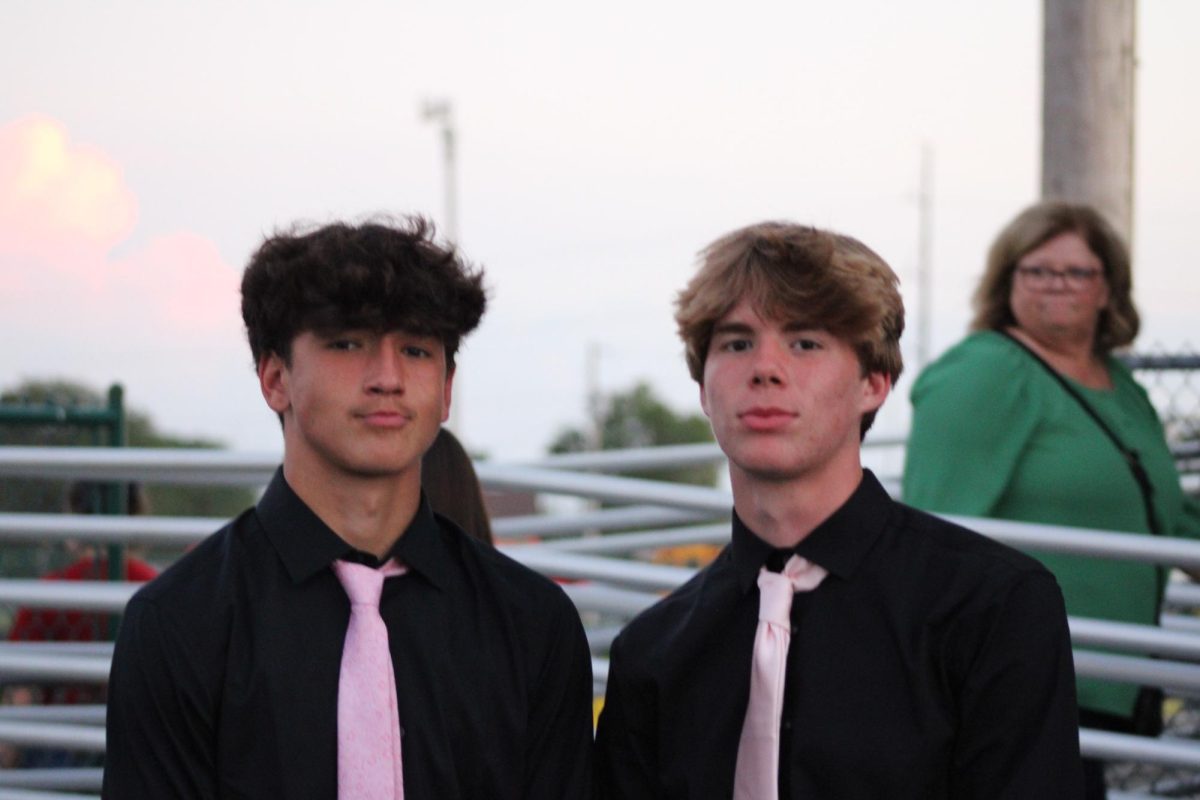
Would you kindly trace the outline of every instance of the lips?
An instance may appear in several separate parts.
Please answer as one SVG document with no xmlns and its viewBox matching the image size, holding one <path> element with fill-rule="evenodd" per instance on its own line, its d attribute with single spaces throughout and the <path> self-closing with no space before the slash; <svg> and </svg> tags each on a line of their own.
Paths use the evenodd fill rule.
<svg viewBox="0 0 1200 800">
<path fill-rule="evenodd" d="M 413 419 L 411 414 L 397 410 L 379 409 L 379 410 L 359 412 L 355 415 L 369 426 L 380 428 L 401 428 Z"/>
<path fill-rule="evenodd" d="M 785 427 L 796 418 L 796 414 L 781 408 L 773 407 L 755 407 L 739 412 L 738 417 L 747 428 L 754 431 L 770 431 Z"/>
</svg>

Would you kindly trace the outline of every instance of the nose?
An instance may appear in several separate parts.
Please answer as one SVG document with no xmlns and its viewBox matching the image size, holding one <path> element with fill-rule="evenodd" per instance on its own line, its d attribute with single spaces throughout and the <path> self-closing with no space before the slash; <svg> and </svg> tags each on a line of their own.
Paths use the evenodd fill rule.
<svg viewBox="0 0 1200 800">
<path fill-rule="evenodd" d="M 756 345 L 752 364 L 751 383 L 756 386 L 783 385 L 785 372 L 782 366 L 782 360 L 785 355 L 781 345 L 769 337 L 765 337 Z"/>
<path fill-rule="evenodd" d="M 1073 288 L 1068 278 L 1068 272 L 1065 270 L 1051 269 L 1047 269 L 1046 276 L 1046 289 L 1057 290 L 1061 289 L 1068 290 Z"/>
<path fill-rule="evenodd" d="M 402 394 L 404 390 L 404 374 L 403 361 L 399 348 L 387 335 L 376 342 L 368 362 L 365 384 L 368 392 L 374 394 Z"/>
</svg>

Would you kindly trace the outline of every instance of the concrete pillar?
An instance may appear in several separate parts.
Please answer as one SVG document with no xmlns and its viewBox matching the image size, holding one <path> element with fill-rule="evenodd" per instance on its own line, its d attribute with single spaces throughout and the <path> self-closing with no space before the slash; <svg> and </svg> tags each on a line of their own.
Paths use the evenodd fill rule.
<svg viewBox="0 0 1200 800">
<path fill-rule="evenodd" d="M 1043 124 L 1042 153 L 1042 198 L 1088 203 L 1098 208 L 1129 241 L 1133 226 L 1134 69 L 1135 65 L 1136 0 L 1044 0 Z"/>
</svg>

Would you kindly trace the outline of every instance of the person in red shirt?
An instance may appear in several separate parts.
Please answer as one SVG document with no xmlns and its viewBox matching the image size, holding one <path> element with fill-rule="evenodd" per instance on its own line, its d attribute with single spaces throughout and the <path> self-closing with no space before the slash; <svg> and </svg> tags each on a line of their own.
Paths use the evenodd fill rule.
<svg viewBox="0 0 1200 800">
<path fill-rule="evenodd" d="M 35 608 L 22 607 L 16 610 L 6 638 L 13 642 L 95 642 L 111 640 L 113 616 L 107 613 L 77 609 Z M 103 703 L 105 698 L 104 686 L 92 683 L 17 683 L 4 686 L 3 703 L 15 705 L 77 705 Z M 6 748 L 0 755 L 0 762 L 11 767 L 46 767 L 91 766 L 99 762 L 96 756 L 57 749 L 35 748 Z M 42 580 L 109 580 L 108 559 L 95 553 L 95 548 L 76 541 L 68 541 L 65 550 L 76 558 L 66 566 L 41 575 Z M 98 500 L 104 485 L 84 481 L 72 484 L 67 491 L 67 511 L 74 514 L 99 513 Z M 145 583 L 158 575 L 158 569 L 140 558 L 128 555 L 125 560 L 125 580 Z M 148 502 L 141 484 L 131 483 L 127 485 L 127 510 L 130 515 L 147 514 Z"/>
<path fill-rule="evenodd" d="M 110 640 L 112 636 L 110 629 L 111 615 L 101 612 L 89 612 L 76 609 L 32 609 L 23 607 L 17 610 L 7 635 L 8 641 L 51 642 L 85 642 Z M 109 580 L 108 560 L 105 556 L 97 557 L 93 547 L 72 541 L 67 543 L 68 552 L 75 552 L 76 560 L 65 566 L 40 576 L 45 580 Z M 103 485 L 82 480 L 69 486 L 67 497 L 68 512 L 74 514 L 91 514 L 99 512 L 98 501 Z M 130 555 L 125 558 L 125 581 L 148 582 L 158 574 L 158 570 L 144 560 Z M 148 510 L 148 502 L 141 484 L 131 483 L 127 485 L 127 511 L 130 516 L 144 515 Z"/>
</svg>

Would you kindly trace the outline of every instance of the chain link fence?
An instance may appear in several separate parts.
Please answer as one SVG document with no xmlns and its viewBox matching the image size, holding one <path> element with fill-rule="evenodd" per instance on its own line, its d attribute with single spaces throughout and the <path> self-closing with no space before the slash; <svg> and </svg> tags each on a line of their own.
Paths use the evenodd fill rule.
<svg viewBox="0 0 1200 800">
<path fill-rule="evenodd" d="M 1171 352 L 1160 346 L 1124 356 L 1125 363 L 1133 369 L 1138 380 L 1146 389 L 1162 420 L 1167 439 L 1178 456 L 1183 472 L 1190 474 L 1200 473 L 1200 350 L 1190 346 L 1185 349 Z"/>
<path fill-rule="evenodd" d="M 1167 440 L 1176 456 L 1185 487 L 1193 497 L 1200 497 L 1200 351 L 1193 347 L 1172 348 L 1156 345 L 1125 356 L 1121 359 L 1134 370 L 1136 378 L 1147 391 L 1162 420 Z M 1111 790 L 1162 797 L 1200 799 L 1200 772 L 1189 770 L 1128 762 L 1114 762 L 1107 767 L 1106 780 Z M 1171 692 L 1163 704 L 1164 736 L 1200 740 L 1200 697 Z M 1164 612 L 1200 619 L 1197 608 L 1165 607 Z"/>
</svg>

